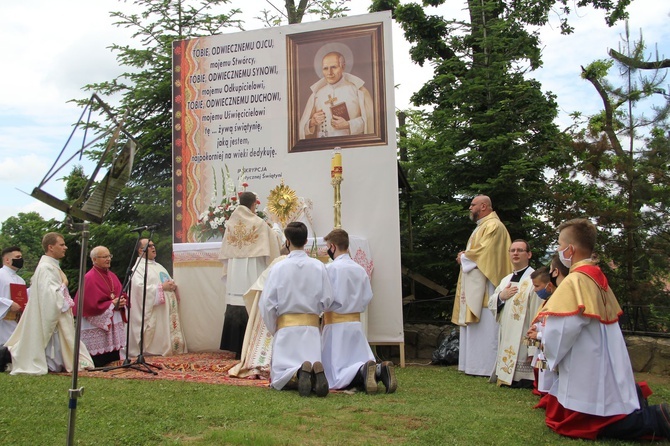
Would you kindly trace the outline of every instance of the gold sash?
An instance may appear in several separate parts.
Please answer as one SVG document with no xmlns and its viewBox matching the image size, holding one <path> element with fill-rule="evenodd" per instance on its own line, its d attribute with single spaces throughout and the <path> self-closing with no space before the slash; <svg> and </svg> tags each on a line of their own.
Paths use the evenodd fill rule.
<svg viewBox="0 0 670 446">
<path fill-rule="evenodd" d="M 343 314 L 332 312 L 326 312 L 323 317 L 324 325 L 334 324 L 348 322 L 360 322 L 360 313 L 351 313 Z"/>
<path fill-rule="evenodd" d="M 287 327 L 302 326 L 308 326 L 319 327 L 319 316 L 315 314 L 292 314 L 284 314 L 278 317 L 277 322 L 277 330 Z"/>
</svg>

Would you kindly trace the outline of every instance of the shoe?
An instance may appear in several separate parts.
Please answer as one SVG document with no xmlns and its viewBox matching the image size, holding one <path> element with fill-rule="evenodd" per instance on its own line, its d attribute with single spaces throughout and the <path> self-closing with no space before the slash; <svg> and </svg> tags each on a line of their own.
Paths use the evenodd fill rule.
<svg viewBox="0 0 670 446">
<path fill-rule="evenodd" d="M 297 372 L 298 376 L 298 392 L 300 396 L 305 397 L 309 396 L 311 392 L 312 386 L 311 378 L 312 374 L 312 365 L 309 361 L 305 361 Z"/>
<path fill-rule="evenodd" d="M 383 361 L 380 368 L 381 369 L 379 378 L 385 387 L 387 394 L 394 393 L 397 388 L 397 380 L 395 375 L 394 364 L 390 361 Z"/>
<path fill-rule="evenodd" d="M 317 361 L 318 362 L 314 362 L 312 369 L 313 375 L 313 388 L 315 392 L 318 397 L 325 397 L 329 392 L 329 386 L 324 370 L 322 363 Z"/>
<path fill-rule="evenodd" d="M 375 361 L 370 360 L 361 367 L 363 382 L 364 389 L 367 394 L 376 394 L 378 390 L 376 375 L 376 365 Z"/>
<path fill-rule="evenodd" d="M 7 365 L 12 362 L 10 352 L 8 348 L 2 345 L 0 345 L 0 373 L 4 372 L 6 368 Z"/>
<path fill-rule="evenodd" d="M 662 403 L 657 406 L 650 406 L 657 408 L 657 422 L 658 428 L 655 434 L 659 434 L 666 438 L 666 439 L 670 439 L 670 406 L 666 403 Z"/>
</svg>

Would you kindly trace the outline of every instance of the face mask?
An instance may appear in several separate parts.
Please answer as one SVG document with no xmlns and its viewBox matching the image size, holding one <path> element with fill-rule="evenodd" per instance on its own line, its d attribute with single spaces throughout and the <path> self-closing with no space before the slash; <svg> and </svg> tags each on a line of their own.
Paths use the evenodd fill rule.
<svg viewBox="0 0 670 446">
<path fill-rule="evenodd" d="M 288 240 L 285 244 L 285 247 L 287 251 L 290 251 L 289 245 L 290 247 Z"/>
<path fill-rule="evenodd" d="M 329 247 L 327 250 L 327 253 L 331 259 L 332 260 L 334 260 L 334 256 L 335 252 Z"/>
<path fill-rule="evenodd" d="M 559 259 L 563 265 L 567 268 L 570 268 L 572 263 L 572 255 L 569 259 L 564 256 L 564 252 L 571 246 L 569 244 L 564 250 L 560 251 L 558 251 L 559 257 Z"/>
<path fill-rule="evenodd" d="M 554 287 L 556 287 L 558 286 L 557 281 L 557 276 L 555 276 L 553 275 L 553 271 L 551 271 L 550 274 L 550 281 Z"/>
<path fill-rule="evenodd" d="M 545 300 L 546 300 L 551 296 L 551 292 L 550 292 L 545 288 L 535 292 L 540 299 Z"/>
<path fill-rule="evenodd" d="M 24 259 L 22 258 L 14 258 L 16 259 L 12 259 L 12 266 L 15 268 L 20 269 L 23 267 L 24 263 Z"/>
</svg>

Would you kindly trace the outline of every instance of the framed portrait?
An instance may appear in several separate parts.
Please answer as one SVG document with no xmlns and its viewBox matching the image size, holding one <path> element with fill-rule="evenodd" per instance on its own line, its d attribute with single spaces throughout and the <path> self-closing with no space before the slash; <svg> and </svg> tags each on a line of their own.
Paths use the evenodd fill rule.
<svg viewBox="0 0 670 446">
<path fill-rule="evenodd" d="M 296 152 L 379 145 L 386 145 L 388 140 L 383 41 L 383 22 L 287 35 L 287 43 L 289 140 L 288 144 L 289 152 Z"/>
</svg>

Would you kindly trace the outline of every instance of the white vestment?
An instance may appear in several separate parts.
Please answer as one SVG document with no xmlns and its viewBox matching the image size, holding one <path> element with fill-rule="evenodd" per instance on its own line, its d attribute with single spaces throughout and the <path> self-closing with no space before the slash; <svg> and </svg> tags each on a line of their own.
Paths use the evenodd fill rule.
<svg viewBox="0 0 670 446">
<path fill-rule="evenodd" d="M 6 344 L 12 354 L 12 375 L 21 374 L 44 375 L 50 370 L 58 372 L 64 369 L 71 373 L 74 360 L 75 327 L 72 311 L 73 303 L 65 283 L 66 279 L 59 266 L 58 260 L 43 254 L 31 280 L 30 298 L 16 329 Z M 79 369 L 92 368 L 93 362 L 85 345 L 80 341 L 78 363 Z"/>
<path fill-rule="evenodd" d="M 504 278 L 494 292 L 489 298 L 488 307 L 496 317 L 500 327 L 499 340 L 495 373 L 499 384 L 512 385 L 512 381 L 527 380 L 534 380 L 534 373 L 529 360 L 534 353 L 534 346 L 529 355 L 529 347 L 523 344 L 523 340 L 542 302 L 535 293 L 530 275 L 535 270 L 531 267 L 527 267 L 516 285 L 519 291 L 507 300 L 499 313 L 498 310 L 499 294 L 509 285 L 514 274 L 510 274 Z"/>
<path fill-rule="evenodd" d="M 245 305 L 243 296 L 260 276 L 267 267 L 268 257 L 261 257 L 237 258 L 227 259 L 226 290 L 226 305 L 243 306 Z"/>
<path fill-rule="evenodd" d="M 259 301 L 259 310 L 269 332 L 274 335 L 273 349 L 271 365 L 271 385 L 276 389 L 282 389 L 298 370 L 304 361 L 316 362 L 321 360 L 321 340 L 319 328 L 314 326 L 291 326 L 278 329 L 277 319 L 284 314 L 305 314 L 320 315 L 332 302 L 332 294 L 327 272 L 323 263 L 310 257 L 303 250 L 294 250 L 282 261 L 276 264 L 270 271 Z"/>
<path fill-rule="evenodd" d="M 259 307 L 259 300 L 270 270 L 278 262 L 283 260 L 287 257 L 283 255 L 273 260 L 244 295 L 244 301 L 249 317 L 245 332 L 240 360 L 241 361 L 228 371 L 229 376 L 244 378 L 252 376 L 269 376 L 272 353 L 273 336 L 269 332 L 260 314 Z"/>
<path fill-rule="evenodd" d="M 177 294 L 163 289 L 163 283 L 171 279 L 166 269 L 154 260 L 148 260 L 148 272 L 146 282 L 146 305 L 144 309 L 144 325 L 143 354 L 168 356 L 188 352 L 180 321 Z M 141 330 L 143 293 L 145 278 L 145 258 L 138 258 L 135 267 L 131 283 L 130 330 L 130 338 L 128 342 L 129 356 L 137 356 L 139 352 L 139 346 Z"/>
<path fill-rule="evenodd" d="M 8 313 L 13 302 L 11 298 L 10 289 L 10 283 L 25 285 L 25 281 L 11 268 L 7 266 L 3 266 L 0 270 L 0 345 L 3 345 L 9 338 L 17 326 L 16 320 L 4 319 L 7 314 Z"/>
<path fill-rule="evenodd" d="M 340 389 L 345 388 L 351 384 L 362 365 L 374 358 L 360 321 L 356 322 L 351 321 L 324 325 L 322 332 L 322 361 L 330 389 Z M 331 263 L 326 266 L 332 289 L 333 297 L 332 304 L 323 311 L 343 314 L 364 312 L 373 297 L 369 278 L 364 268 L 354 262 L 347 253 L 339 256 Z"/>
<path fill-rule="evenodd" d="M 369 91 L 364 87 L 364 81 L 356 76 L 344 72 L 342 78 L 336 84 L 330 84 L 323 78 L 311 86 L 312 93 L 309 98 L 299 124 L 299 139 L 327 137 L 374 133 L 373 104 Z M 346 108 L 349 119 L 349 129 L 335 129 L 331 126 L 332 114 L 331 107 L 336 107 L 342 103 Z M 313 113 L 320 110 L 325 113 L 326 119 L 320 126 L 310 129 L 309 122 Z"/>
<path fill-rule="evenodd" d="M 618 323 L 605 324 L 596 319 L 579 314 L 571 316 L 547 316 L 543 334 L 544 351 L 549 369 L 558 371 L 558 379 L 552 387 L 549 393 L 555 396 L 560 404 L 567 409 L 591 415 L 606 416 L 629 414 L 639 408 L 634 377 L 624 338 Z"/>
</svg>

